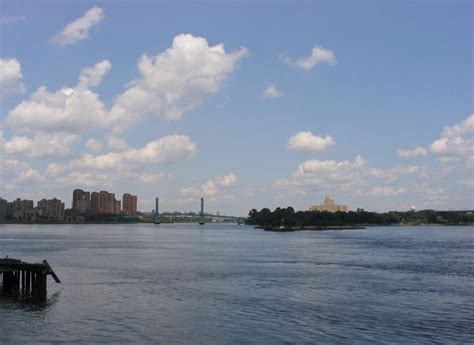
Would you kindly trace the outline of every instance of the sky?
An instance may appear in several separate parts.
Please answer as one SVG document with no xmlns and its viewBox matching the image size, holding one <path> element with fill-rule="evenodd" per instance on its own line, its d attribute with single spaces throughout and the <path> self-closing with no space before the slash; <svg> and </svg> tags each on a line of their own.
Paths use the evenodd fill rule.
<svg viewBox="0 0 474 345">
<path fill-rule="evenodd" d="M 9 200 L 19 197 L 36 200 L 58 197 L 70 208 L 73 189 L 115 192 L 118 199 L 126 192 L 138 195 L 138 210 L 151 211 L 158 195 L 162 211 L 197 211 L 204 196 L 208 212 L 245 216 L 251 208 L 293 207 L 304 211 L 328 195 L 353 210 L 360 208 L 376 211 L 419 209 L 474 209 L 473 8 L 471 1 L 323 1 L 265 2 L 45 1 L 0 0 L 0 197 Z"/>
</svg>

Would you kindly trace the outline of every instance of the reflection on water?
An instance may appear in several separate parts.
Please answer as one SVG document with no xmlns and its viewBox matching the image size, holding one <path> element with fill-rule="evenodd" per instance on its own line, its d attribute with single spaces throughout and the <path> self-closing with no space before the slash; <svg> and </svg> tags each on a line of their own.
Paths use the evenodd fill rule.
<svg viewBox="0 0 474 345">
<path fill-rule="evenodd" d="M 46 300 L 40 298 L 35 299 L 29 295 L 26 295 L 22 293 L 14 292 L 10 291 L 6 292 L 0 289 L 0 310 L 12 308 L 19 308 L 24 310 L 37 311 L 45 311 L 53 306 L 59 301 L 60 291 L 57 291 L 51 294 L 49 294 Z"/>
<path fill-rule="evenodd" d="M 472 343 L 474 331 L 474 227 L 373 228 L 359 231 L 346 231 L 271 233 L 240 226 L 163 224 L 159 226 L 138 224 L 134 225 L 0 225 L 0 258 L 6 255 L 33 262 L 47 258 L 61 278 L 63 284 L 57 285 L 49 278 L 47 301 L 41 305 L 27 303 L 18 296 L 0 296 L 0 343 L 63 342 L 126 342 L 222 344 L 259 343 L 384 343 Z"/>
</svg>

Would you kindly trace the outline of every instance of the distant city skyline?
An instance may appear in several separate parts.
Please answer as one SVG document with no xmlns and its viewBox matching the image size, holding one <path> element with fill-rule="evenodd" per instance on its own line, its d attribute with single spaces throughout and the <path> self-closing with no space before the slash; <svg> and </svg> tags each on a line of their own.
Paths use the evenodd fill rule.
<svg viewBox="0 0 474 345">
<path fill-rule="evenodd" d="M 199 197 L 206 198 L 206 209 L 243 217 L 252 208 L 292 206 L 304 211 L 328 195 L 350 209 L 362 208 L 377 211 L 419 209 L 474 209 L 474 116 L 472 106 L 472 3 L 467 1 L 445 2 L 355 2 L 267 3 L 176 3 L 84 1 L 64 3 L 2 0 L 0 28 L 0 197 L 4 199 L 59 199 L 69 201 L 71 190 L 114 190 L 119 196 L 128 193 L 138 196 L 138 211 L 152 211 L 156 195 L 167 210 L 199 210 Z M 133 199 L 127 199 L 127 207 L 132 207 Z"/>
</svg>

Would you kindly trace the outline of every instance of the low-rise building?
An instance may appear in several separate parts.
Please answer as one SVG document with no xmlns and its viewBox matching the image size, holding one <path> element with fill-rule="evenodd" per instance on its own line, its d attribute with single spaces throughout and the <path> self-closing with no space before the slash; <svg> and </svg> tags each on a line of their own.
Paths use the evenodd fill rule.
<svg viewBox="0 0 474 345">
<path fill-rule="evenodd" d="M 346 205 L 340 205 L 335 203 L 333 199 L 328 196 L 326 196 L 324 202 L 321 204 L 314 205 L 310 207 L 309 211 L 329 212 L 333 213 L 338 212 L 347 212 L 348 210 L 348 206 Z"/>
</svg>

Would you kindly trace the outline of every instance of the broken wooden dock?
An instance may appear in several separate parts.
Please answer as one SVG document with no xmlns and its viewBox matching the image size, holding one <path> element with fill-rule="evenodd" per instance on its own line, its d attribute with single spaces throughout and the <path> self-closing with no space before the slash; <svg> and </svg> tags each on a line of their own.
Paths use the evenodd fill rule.
<svg viewBox="0 0 474 345">
<path fill-rule="evenodd" d="M 47 291 L 47 276 L 50 274 L 56 283 L 61 283 L 58 277 L 45 259 L 40 263 L 29 263 L 14 259 L 4 258 L 6 259 L 0 259 L 0 275 L 2 276 L 3 290 L 4 293 L 20 293 L 27 298 L 32 298 L 38 300 L 42 300 L 46 299 Z"/>
</svg>

